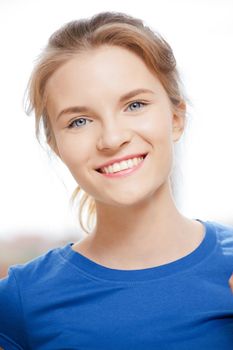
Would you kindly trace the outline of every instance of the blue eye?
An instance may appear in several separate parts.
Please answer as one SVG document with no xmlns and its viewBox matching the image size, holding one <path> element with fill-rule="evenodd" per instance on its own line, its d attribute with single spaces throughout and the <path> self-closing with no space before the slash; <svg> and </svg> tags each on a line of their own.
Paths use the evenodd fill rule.
<svg viewBox="0 0 233 350">
<path fill-rule="evenodd" d="M 89 119 L 85 118 L 81 117 L 83 118 L 78 118 L 73 121 L 69 124 L 68 128 L 79 128 L 85 125 L 86 125 L 86 121 Z"/>
<path fill-rule="evenodd" d="M 142 105 L 143 106 L 147 104 L 139 101 L 135 101 L 133 102 L 129 105 L 129 107 L 132 106 L 137 107 L 135 106 Z M 130 109 L 133 111 L 137 109 L 138 108 L 132 108 L 134 109 Z"/>
<path fill-rule="evenodd" d="M 87 121 L 91 122 L 92 121 L 88 119 L 83 117 L 81 117 L 72 121 L 68 126 L 68 128 L 72 129 L 73 128 L 80 128 L 84 126 L 85 126 Z M 134 108 L 130 110 L 132 111 L 139 109 L 136 107 L 140 105 L 143 106 L 147 105 L 147 103 L 144 103 L 140 101 L 133 101 L 135 102 L 130 103 L 128 107 L 129 109 L 132 106 L 137 108 Z"/>
</svg>

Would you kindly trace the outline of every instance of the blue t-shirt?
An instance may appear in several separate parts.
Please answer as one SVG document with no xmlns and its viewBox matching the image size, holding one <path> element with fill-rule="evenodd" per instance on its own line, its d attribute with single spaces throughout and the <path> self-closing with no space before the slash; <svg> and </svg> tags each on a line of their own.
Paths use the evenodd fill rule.
<svg viewBox="0 0 233 350">
<path fill-rule="evenodd" d="M 6 350 L 18 349 L 49 350 L 171 350 L 233 350 L 233 297 L 228 281 L 233 271 L 233 227 L 210 221 L 197 220 L 205 225 L 205 235 L 200 245 L 191 253 L 175 261 L 156 267 L 134 270 L 124 270 L 112 269 L 99 264 L 72 250 L 71 243 L 49 251 L 25 264 L 10 266 L 8 276 L 0 281 L 0 345 Z"/>
</svg>

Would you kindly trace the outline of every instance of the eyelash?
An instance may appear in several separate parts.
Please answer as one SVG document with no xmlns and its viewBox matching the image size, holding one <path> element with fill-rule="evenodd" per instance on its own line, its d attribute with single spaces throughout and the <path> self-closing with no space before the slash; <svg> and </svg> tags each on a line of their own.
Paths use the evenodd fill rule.
<svg viewBox="0 0 233 350">
<path fill-rule="evenodd" d="M 72 121 L 68 126 L 69 129 L 76 128 L 80 128 L 83 126 L 75 127 L 74 124 L 75 122 L 81 119 L 86 120 L 88 120 L 88 118 L 81 117 L 79 118 L 78 118 Z M 130 103 L 127 107 L 127 108 L 132 105 L 136 103 L 138 103 L 144 106 L 148 105 L 149 104 L 141 101 L 134 101 Z"/>
</svg>

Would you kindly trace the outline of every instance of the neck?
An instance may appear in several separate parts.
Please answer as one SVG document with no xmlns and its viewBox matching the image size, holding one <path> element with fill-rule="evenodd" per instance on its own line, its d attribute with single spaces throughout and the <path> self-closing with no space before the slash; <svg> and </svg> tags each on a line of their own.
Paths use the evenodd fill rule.
<svg viewBox="0 0 233 350">
<path fill-rule="evenodd" d="M 97 213 L 96 227 L 86 240 L 89 255 L 100 263 L 104 265 L 127 269 L 141 267 L 139 268 L 160 265 L 175 260 L 195 249 L 201 241 L 203 237 L 203 227 L 200 223 L 186 218 L 177 210 L 171 194 L 170 186 L 167 183 L 158 190 L 154 196 L 147 200 L 134 206 L 124 207 L 119 207 L 96 203 Z"/>
</svg>

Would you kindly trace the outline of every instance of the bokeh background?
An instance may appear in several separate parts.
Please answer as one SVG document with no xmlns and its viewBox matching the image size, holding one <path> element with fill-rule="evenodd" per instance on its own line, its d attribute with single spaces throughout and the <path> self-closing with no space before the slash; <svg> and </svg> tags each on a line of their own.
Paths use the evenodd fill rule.
<svg viewBox="0 0 233 350">
<path fill-rule="evenodd" d="M 142 19 L 153 29 L 161 33 L 172 46 L 187 95 L 191 102 L 188 108 L 188 124 L 181 143 L 177 163 L 177 205 L 185 216 L 207 220 L 212 220 L 233 225 L 232 205 L 233 191 L 233 166 L 232 161 L 233 139 L 232 85 L 233 77 L 233 0 L 157 0 L 140 2 L 123 0 L 114 1 L 42 0 L 0 0 L 0 94 L 1 98 L 0 125 L 0 157 L 1 161 L 0 182 L 0 277 L 5 276 L 9 265 L 25 262 L 55 247 L 60 246 L 69 241 L 76 241 L 85 236 L 80 227 L 75 213 L 69 205 L 69 199 L 76 185 L 74 180 L 62 163 L 47 153 L 38 143 L 35 136 L 33 115 L 29 117 L 24 113 L 24 95 L 28 80 L 35 61 L 53 31 L 68 21 L 89 16 L 102 11 L 115 11 L 124 12 Z"/>
</svg>

